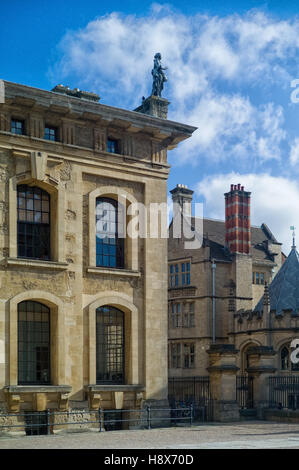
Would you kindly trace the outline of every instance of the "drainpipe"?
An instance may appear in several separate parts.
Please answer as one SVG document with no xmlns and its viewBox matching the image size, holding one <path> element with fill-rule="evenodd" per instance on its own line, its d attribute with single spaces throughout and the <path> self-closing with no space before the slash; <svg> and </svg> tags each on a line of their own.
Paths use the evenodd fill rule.
<svg viewBox="0 0 299 470">
<path fill-rule="evenodd" d="M 216 265 L 213 258 L 211 267 L 212 271 L 212 343 L 214 344 L 216 340 L 216 333 L 215 310 L 215 277 Z"/>
</svg>

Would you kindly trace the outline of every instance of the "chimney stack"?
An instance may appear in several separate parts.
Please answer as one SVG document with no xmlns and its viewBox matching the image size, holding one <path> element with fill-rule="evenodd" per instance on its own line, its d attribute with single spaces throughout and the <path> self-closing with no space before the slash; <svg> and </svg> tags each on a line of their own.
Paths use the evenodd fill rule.
<svg viewBox="0 0 299 470">
<path fill-rule="evenodd" d="M 177 186 L 172 190 L 169 192 L 173 195 L 172 196 L 173 203 L 179 204 L 180 208 L 180 209 L 185 216 L 187 216 L 191 217 L 192 213 L 192 206 L 191 208 L 192 199 L 194 191 L 190 190 L 186 185 L 181 184 L 177 184 Z"/>
<path fill-rule="evenodd" d="M 230 192 L 224 194 L 225 196 L 225 218 L 226 240 L 226 244 L 231 253 L 240 253 L 249 254 L 251 246 L 250 212 L 250 197 L 251 193 L 244 191 L 244 186 L 231 184 L 231 188 Z"/>
</svg>

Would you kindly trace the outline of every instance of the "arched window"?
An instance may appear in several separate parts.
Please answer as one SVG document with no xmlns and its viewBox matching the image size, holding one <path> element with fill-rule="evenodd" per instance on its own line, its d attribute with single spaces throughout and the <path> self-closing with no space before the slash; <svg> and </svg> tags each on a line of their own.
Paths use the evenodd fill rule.
<svg viewBox="0 0 299 470">
<path fill-rule="evenodd" d="M 17 189 L 18 201 L 18 220 L 17 235 L 18 257 L 32 258 L 50 260 L 50 195 L 45 191 L 38 187 L 31 187 L 27 185 L 19 185 Z"/>
<path fill-rule="evenodd" d="M 100 197 L 96 199 L 96 266 L 119 268 L 124 268 L 124 239 L 119 236 L 123 231 L 123 208 L 118 202 L 113 199 Z"/>
<path fill-rule="evenodd" d="M 48 307 L 38 302 L 28 301 L 23 301 L 18 306 L 18 384 L 28 384 L 32 385 L 39 384 L 50 384 L 50 311 Z"/>
<path fill-rule="evenodd" d="M 124 372 L 124 313 L 115 307 L 108 306 L 104 306 L 96 309 L 96 383 L 106 383 L 123 384 L 125 379 Z"/>
<path fill-rule="evenodd" d="M 289 368 L 289 351 L 287 347 L 285 345 L 281 350 L 281 355 L 280 353 L 281 361 L 281 370 L 288 370 Z"/>
</svg>

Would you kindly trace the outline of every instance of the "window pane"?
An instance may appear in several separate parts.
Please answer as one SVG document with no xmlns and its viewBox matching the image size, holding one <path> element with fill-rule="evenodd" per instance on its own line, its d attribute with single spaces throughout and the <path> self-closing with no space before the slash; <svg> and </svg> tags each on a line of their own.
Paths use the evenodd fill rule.
<svg viewBox="0 0 299 470">
<path fill-rule="evenodd" d="M 96 375 L 97 383 L 124 383 L 124 313 L 114 307 L 106 306 L 97 309 L 96 318 Z"/>
<path fill-rule="evenodd" d="M 50 312 L 47 307 L 37 302 L 26 301 L 19 304 L 18 309 L 18 384 L 50 384 Z"/>
<path fill-rule="evenodd" d="M 45 128 L 44 135 L 44 139 L 54 141 L 58 140 L 57 139 L 57 128 L 48 126 L 46 127 Z"/>
<path fill-rule="evenodd" d="M 123 208 L 118 206 L 117 201 L 107 198 L 98 198 L 96 202 L 96 252 L 97 266 L 112 267 L 124 267 L 124 238 L 118 238 L 118 230 L 119 226 L 118 219 L 119 213 L 123 213 Z"/>
<path fill-rule="evenodd" d="M 13 119 L 11 121 L 11 132 L 15 134 L 20 135 L 24 134 L 24 121 Z"/>
<path fill-rule="evenodd" d="M 47 192 L 37 187 L 31 187 L 24 185 L 20 185 L 17 190 L 18 194 L 18 256 L 23 257 L 27 257 L 39 259 L 50 259 L 50 217 L 49 206 L 50 197 Z M 47 209 L 45 211 L 41 204 L 41 197 L 47 202 Z"/>
<path fill-rule="evenodd" d="M 118 141 L 114 139 L 107 139 L 107 152 L 113 153 L 117 153 L 119 152 L 118 147 Z"/>
</svg>

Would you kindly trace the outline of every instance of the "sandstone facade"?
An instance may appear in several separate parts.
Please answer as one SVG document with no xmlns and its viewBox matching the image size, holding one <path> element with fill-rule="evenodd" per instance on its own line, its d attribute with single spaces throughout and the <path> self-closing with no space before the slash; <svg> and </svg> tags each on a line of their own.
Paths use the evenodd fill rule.
<svg viewBox="0 0 299 470">
<path fill-rule="evenodd" d="M 166 186 L 169 169 L 167 151 L 192 134 L 195 128 L 137 112 L 114 108 L 97 103 L 92 95 L 71 96 L 58 90 L 50 92 L 2 81 L 5 90 L 4 103 L 0 104 L 0 396 L 0 408 L 7 411 L 42 410 L 49 409 L 64 410 L 80 405 L 90 409 L 139 407 L 147 400 L 165 401 L 167 395 L 167 240 L 162 238 L 124 239 L 124 265 L 120 269 L 96 265 L 96 252 L 95 206 L 97 197 L 116 199 L 125 198 L 126 210 L 134 201 L 146 204 L 166 202 L 167 194 Z M 18 354 L 18 310 L 20 303 L 28 301 L 38 302 L 50 310 L 50 347 L 51 379 L 49 384 L 18 384 L 18 367 L 20 358 Z M 50 258 L 46 260 L 18 256 L 17 190 L 19 185 L 41 188 L 50 195 Z M 124 313 L 124 348 L 125 376 L 122 384 L 101 384 L 96 381 L 96 310 L 102 306 L 112 306 Z M 22 123 L 22 132 L 18 134 L 11 132 L 12 119 Z M 55 129 L 55 141 L 44 139 L 44 128 Z M 108 152 L 107 143 L 109 139 L 117 144 L 117 152 Z"/>
</svg>

